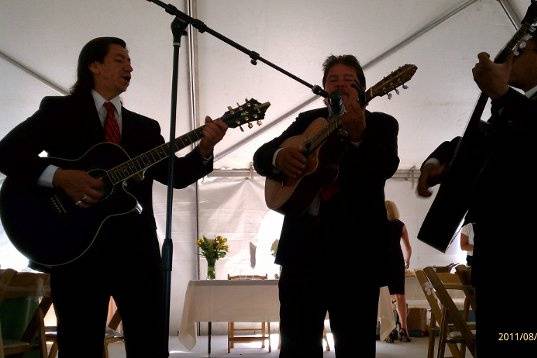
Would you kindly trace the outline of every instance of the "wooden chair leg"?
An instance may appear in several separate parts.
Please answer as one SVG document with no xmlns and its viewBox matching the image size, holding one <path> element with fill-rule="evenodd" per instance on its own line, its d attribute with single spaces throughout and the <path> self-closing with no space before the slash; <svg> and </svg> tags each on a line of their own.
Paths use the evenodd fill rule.
<svg viewBox="0 0 537 358">
<path fill-rule="evenodd" d="M 444 358 L 447 335 L 447 318 L 445 313 L 443 309 L 443 313 L 440 324 L 440 330 L 438 348 L 437 358 Z"/>
<path fill-rule="evenodd" d="M 431 316 L 431 319 L 429 325 L 429 340 L 427 357 L 430 358 L 434 358 L 435 341 L 436 327 L 435 322 L 434 324 L 434 320 Z"/>
<path fill-rule="evenodd" d="M 265 348 L 265 337 L 266 339 L 265 332 L 265 322 L 262 322 L 261 325 L 261 335 L 263 339 L 262 340 L 262 347 L 260 348 Z"/>
<path fill-rule="evenodd" d="M 228 322 L 228 353 L 230 353 L 232 339 L 233 335 L 232 330 L 232 322 Z"/>
<path fill-rule="evenodd" d="M 267 322 L 268 330 L 267 329 L 268 336 L 269 352 L 270 354 L 271 350 L 271 333 L 270 322 Z"/>
</svg>

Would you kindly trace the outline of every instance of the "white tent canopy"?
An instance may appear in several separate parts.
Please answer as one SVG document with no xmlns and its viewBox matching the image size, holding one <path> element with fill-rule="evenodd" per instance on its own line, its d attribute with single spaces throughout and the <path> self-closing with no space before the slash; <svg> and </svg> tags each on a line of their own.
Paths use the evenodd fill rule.
<svg viewBox="0 0 537 358">
<path fill-rule="evenodd" d="M 453 261 L 460 253 L 453 247 L 446 257 L 418 242 L 415 236 L 431 201 L 415 198 L 412 172 L 439 143 L 462 133 L 479 93 L 470 73 L 478 52 L 485 51 L 494 56 L 514 33 L 531 0 L 364 0 L 356 1 L 284 0 L 175 1 L 174 5 L 204 22 L 208 26 L 312 84 L 321 84 L 321 64 L 329 54 L 355 54 L 363 65 L 369 87 L 399 66 L 409 63 L 417 65 L 418 69 L 407 90 L 392 99 L 378 98 L 370 103 L 369 110 L 389 112 L 399 120 L 399 179 L 389 180 L 386 195 L 397 203 L 411 235 L 414 248 L 413 266 Z M 205 115 L 217 117 L 246 97 L 272 102 L 262 127 L 244 131 L 232 130 L 216 148 L 215 175 L 175 194 L 173 238 L 175 245 L 172 308 L 171 328 L 177 327 L 186 283 L 199 275 L 194 237 L 202 234 L 227 236 L 231 242 L 231 254 L 218 263 L 217 274 L 251 271 L 249 252 L 250 241 L 259 247 L 255 270 L 273 273 L 278 269 L 272 263 L 269 249 L 272 241 L 278 237 L 282 217 L 267 210 L 263 201 L 263 178 L 247 175 L 255 149 L 278 134 L 291 123 L 298 112 L 323 105 L 321 101 L 306 87 L 261 63 L 252 67 L 249 57 L 208 34 L 194 30 L 182 39 L 180 54 L 177 136 L 202 124 Z M 143 0 L 89 1 L 50 0 L 0 1 L 0 106 L 1 112 L 0 137 L 37 110 L 42 96 L 64 94 L 75 81 L 76 61 L 79 51 L 89 39 L 100 36 L 118 36 L 127 42 L 134 70 L 130 88 L 122 97 L 126 107 L 160 121 L 164 137 L 169 138 L 172 42 L 170 24 L 173 18 L 156 5 Z M 165 187 L 157 185 L 155 189 L 155 210 L 161 234 L 165 231 Z M 12 250 L 0 229 L 0 265 L 8 265 Z M 249 178 L 228 176 L 238 171 Z"/>
</svg>

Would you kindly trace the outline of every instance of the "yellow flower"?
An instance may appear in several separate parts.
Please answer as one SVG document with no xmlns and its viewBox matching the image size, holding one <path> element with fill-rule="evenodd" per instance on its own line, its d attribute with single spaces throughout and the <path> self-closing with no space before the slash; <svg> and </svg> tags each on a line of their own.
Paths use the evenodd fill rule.
<svg viewBox="0 0 537 358">
<path fill-rule="evenodd" d="M 197 240 L 197 244 L 201 251 L 200 255 L 204 256 L 208 261 L 215 261 L 220 258 L 224 257 L 227 253 L 229 249 L 226 238 L 220 235 L 212 239 L 208 239 L 204 236 Z"/>
</svg>

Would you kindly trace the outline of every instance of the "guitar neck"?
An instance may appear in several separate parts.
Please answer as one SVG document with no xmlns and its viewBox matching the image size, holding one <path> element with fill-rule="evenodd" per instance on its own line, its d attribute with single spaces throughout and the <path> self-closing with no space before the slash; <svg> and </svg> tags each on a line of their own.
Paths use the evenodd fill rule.
<svg viewBox="0 0 537 358">
<path fill-rule="evenodd" d="M 203 136 L 203 131 L 205 124 L 177 138 L 172 141 L 161 145 L 137 156 L 107 171 L 106 173 L 110 182 L 114 185 L 118 184 L 144 171 L 150 167 L 160 162 L 174 153 L 200 140 Z M 252 122 L 256 121 L 259 126 L 270 104 L 269 102 L 261 103 L 253 98 L 234 108 L 230 107 L 220 118 L 229 128 L 233 128 L 240 127 L 242 131 L 241 125 L 248 124 L 249 129 L 253 127 Z"/>
<path fill-rule="evenodd" d="M 318 147 L 333 133 L 341 127 L 341 123 L 342 115 L 333 115 L 328 121 L 328 126 L 322 130 L 321 130 L 312 138 L 304 144 L 304 153 L 307 157 L 309 155 Z M 366 103 L 377 96 L 372 93 L 372 88 L 365 92 L 366 98 Z"/>
<path fill-rule="evenodd" d="M 169 157 L 170 153 L 174 153 L 196 142 L 202 138 L 202 131 L 205 126 L 202 126 L 181 136 L 170 142 L 163 144 L 137 156 L 107 171 L 107 174 L 112 184 L 115 185 L 124 181 L 144 171 L 154 165 Z"/>
</svg>

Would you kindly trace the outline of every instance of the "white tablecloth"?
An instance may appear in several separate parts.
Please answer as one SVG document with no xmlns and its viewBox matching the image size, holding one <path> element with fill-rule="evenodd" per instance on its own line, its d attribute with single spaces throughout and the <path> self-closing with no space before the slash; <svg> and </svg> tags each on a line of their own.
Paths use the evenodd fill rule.
<svg viewBox="0 0 537 358">
<path fill-rule="evenodd" d="M 189 351 L 196 345 L 196 337 L 195 322 L 226 322 L 230 321 L 245 322 L 260 322 L 264 321 L 279 322 L 278 280 L 204 280 L 202 281 L 190 281 L 186 291 L 182 318 L 179 331 L 179 340 Z M 382 287 L 379 302 L 379 318 L 381 322 L 381 339 L 384 339 L 395 326 L 390 298 L 387 287 Z"/>
</svg>

